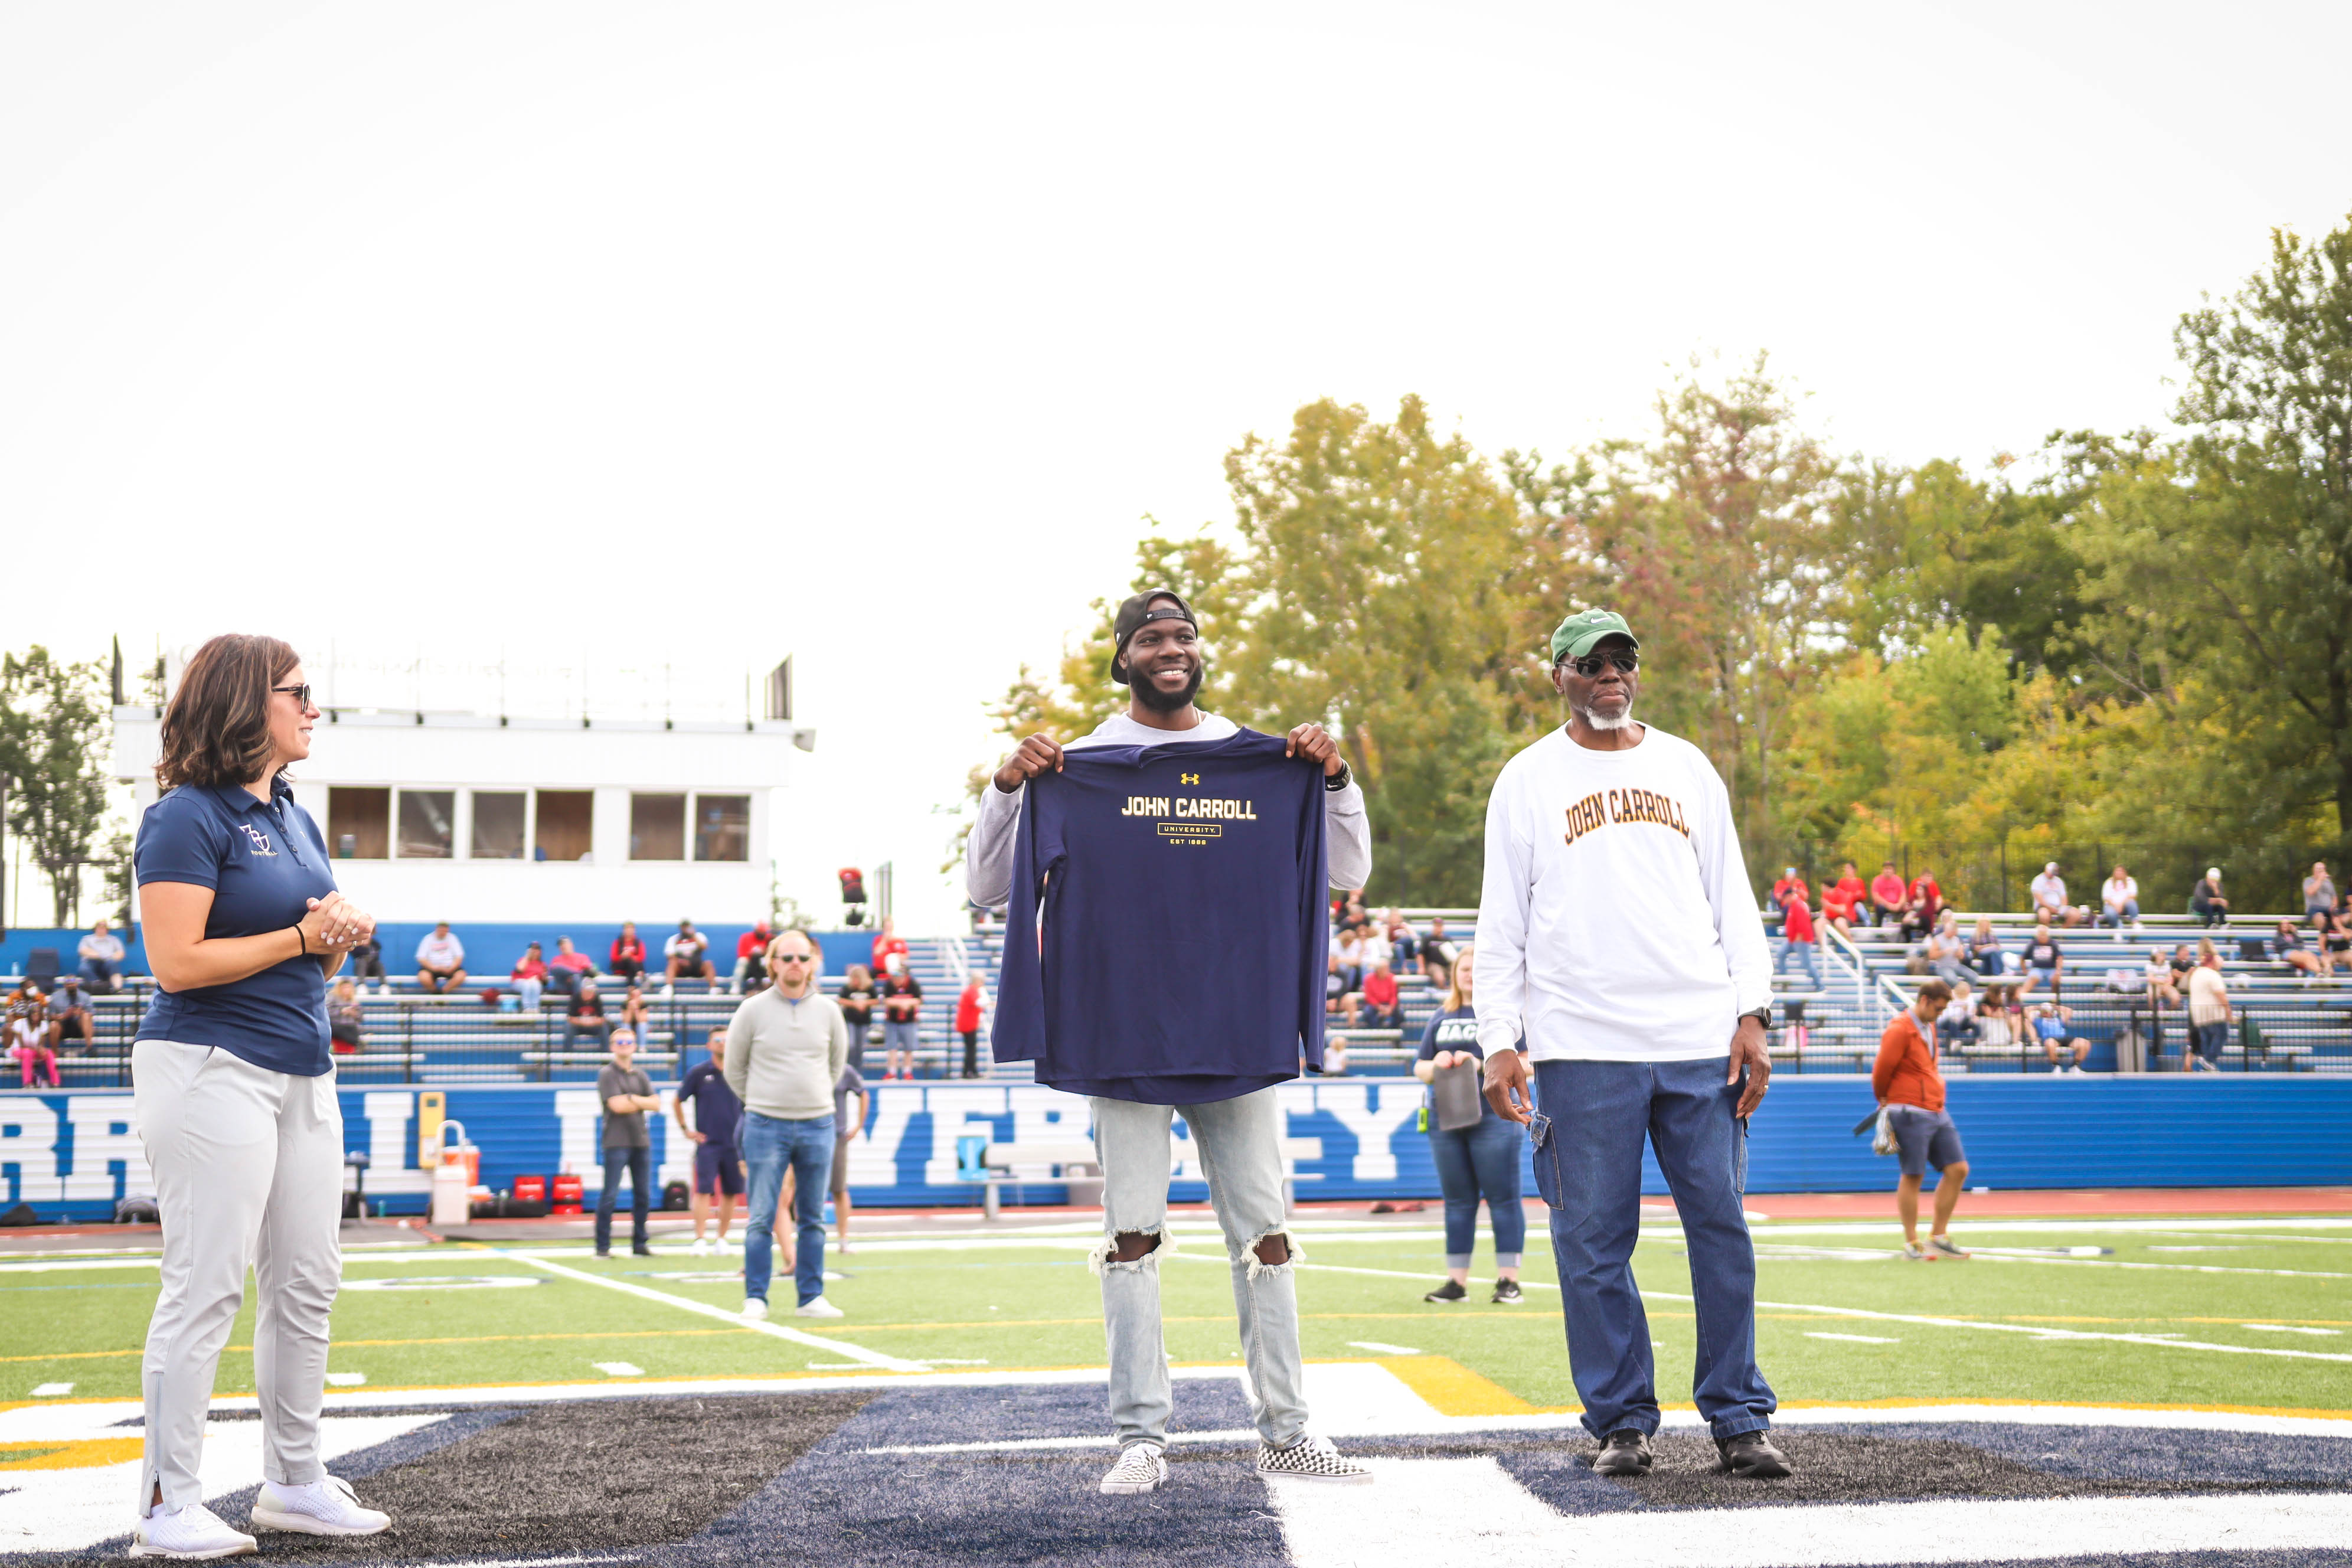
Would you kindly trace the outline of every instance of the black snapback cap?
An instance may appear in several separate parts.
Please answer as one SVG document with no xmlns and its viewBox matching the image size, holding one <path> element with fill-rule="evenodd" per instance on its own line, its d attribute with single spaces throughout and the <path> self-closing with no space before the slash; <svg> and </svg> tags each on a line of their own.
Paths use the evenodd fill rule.
<svg viewBox="0 0 2352 1568">
<path fill-rule="evenodd" d="M 1135 595 L 1121 603 L 1114 620 L 1115 645 L 1110 666 L 1111 678 L 1119 684 L 1129 684 L 1129 678 L 1119 660 L 1132 637 L 1149 623 L 1163 620 L 1182 620 L 1198 630 L 1197 619 L 1182 597 L 1167 589 L 1155 589 Z M 1173 600 L 1174 609 L 1163 605 L 1153 608 L 1153 600 Z"/>
</svg>

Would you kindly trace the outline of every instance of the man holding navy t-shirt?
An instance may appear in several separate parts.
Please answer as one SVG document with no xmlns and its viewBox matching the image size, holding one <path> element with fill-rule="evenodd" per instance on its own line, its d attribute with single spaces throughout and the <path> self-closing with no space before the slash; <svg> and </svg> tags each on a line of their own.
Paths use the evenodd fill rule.
<svg viewBox="0 0 2352 1568">
<path fill-rule="evenodd" d="M 1236 1065 L 1226 1081 L 1178 1085 L 1145 1078 L 1099 1080 L 1087 1086 L 1105 1182 L 1105 1239 L 1092 1260 L 1103 1284 L 1112 1411 L 1121 1455 L 1098 1489 L 1110 1495 L 1153 1492 L 1166 1480 L 1166 1426 L 1172 1409 L 1157 1278 L 1170 1176 L 1171 1116 L 1181 1108 L 1226 1238 L 1264 1473 L 1336 1481 L 1370 1481 L 1370 1471 L 1307 1431 L 1296 1286 L 1282 1194 L 1281 1121 L 1274 1087 Z M 1110 678 L 1130 688 L 1129 706 L 1067 750 L 1234 742 L 1240 727 L 1193 706 L 1204 671 L 1196 617 L 1175 593 L 1136 594 L 1118 607 Z M 1028 783 L 1064 769 L 1064 749 L 1045 735 L 1030 735 L 999 769 L 983 799 L 967 849 L 967 889 L 975 905 L 1003 907 L 1013 892 L 1016 844 Z M 1370 872 L 1370 836 L 1361 795 L 1330 736 L 1313 723 L 1288 731 L 1286 752 L 1322 768 L 1329 886 L 1362 887 Z M 1285 908 L 1246 912 L 1272 926 L 1296 918 Z M 1081 1020 L 1114 1034 L 1118 1018 Z M 1155 889 L 1137 885 L 1134 899 L 1148 903 Z M 1188 1097 L 1177 1103 L 1148 1097 L 1174 1093 Z"/>
</svg>

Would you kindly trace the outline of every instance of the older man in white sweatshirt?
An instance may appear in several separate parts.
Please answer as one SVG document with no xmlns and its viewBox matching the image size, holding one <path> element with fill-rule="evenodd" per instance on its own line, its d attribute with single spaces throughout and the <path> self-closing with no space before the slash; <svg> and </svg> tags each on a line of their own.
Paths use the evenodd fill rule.
<svg viewBox="0 0 2352 1568">
<path fill-rule="evenodd" d="M 1551 639 L 1553 682 L 1570 706 L 1570 721 L 1510 759 L 1490 795 L 1475 964 L 1487 1095 L 1501 1114 L 1530 1125 L 1535 1172 L 1550 1215 L 1573 1375 L 1601 1475 L 1646 1472 L 1659 1417 L 1651 1338 L 1632 1272 L 1645 1135 L 1672 1189 L 1690 1264 L 1697 1337 L 1693 1393 L 1728 1472 L 1755 1479 L 1787 1476 L 1787 1461 L 1766 1435 L 1776 1402 L 1755 1361 L 1754 1254 L 1742 1213 L 1747 1119 L 1763 1097 L 1770 1068 L 1763 1031 L 1771 998 L 1769 952 L 1722 780 L 1696 746 L 1633 720 L 1639 648 L 1622 617 L 1593 609 L 1564 619 Z M 1535 1064 L 1533 1106 L 1518 1043 Z"/>
<path fill-rule="evenodd" d="M 764 1320 L 772 1266 L 773 1231 L 785 1169 L 795 1171 L 797 1317 L 838 1318 L 845 1314 L 824 1297 L 824 1208 L 835 1144 L 834 1088 L 848 1058 L 848 1028 L 836 1002 L 816 992 L 817 949 L 808 933 L 793 929 L 779 935 L 769 946 L 767 963 L 773 984 L 740 1004 L 729 1026 L 724 1054 L 724 1078 L 743 1104 L 742 1148 L 749 1169 L 749 1223 L 745 1238 L 745 1318 Z"/>
</svg>

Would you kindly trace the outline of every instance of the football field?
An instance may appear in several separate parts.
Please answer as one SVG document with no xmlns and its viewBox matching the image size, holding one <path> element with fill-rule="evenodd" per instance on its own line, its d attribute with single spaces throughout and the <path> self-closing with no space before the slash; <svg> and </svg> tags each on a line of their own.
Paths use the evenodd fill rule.
<svg viewBox="0 0 2352 1568">
<path fill-rule="evenodd" d="M 1668 1426 L 1656 1475 L 1612 1484 L 1583 1470 L 1554 1278 L 1539 1225 L 1532 1226 L 1523 1304 L 1489 1305 L 1484 1234 L 1468 1302 L 1439 1307 L 1419 1298 L 1443 1277 L 1437 1216 L 1301 1212 L 1299 1292 L 1318 1429 L 1380 1461 L 1381 1485 L 1306 1497 L 1255 1479 L 1223 1247 L 1205 1212 L 1180 1213 L 1160 1276 L 1177 1388 L 1175 1481 L 1148 1501 L 1095 1498 L 1091 1480 L 1109 1462 L 1098 1289 L 1085 1260 L 1097 1221 L 863 1214 L 854 1251 L 827 1257 L 837 1322 L 792 1318 L 787 1278 L 767 1324 L 740 1321 L 740 1256 L 698 1257 L 664 1233 L 652 1258 L 594 1258 L 584 1241 L 441 1241 L 380 1226 L 351 1230 L 329 1378 L 338 1473 L 376 1476 L 373 1491 L 429 1499 L 361 1555 L 373 1561 L 763 1560 L 740 1535 L 764 1507 L 807 1507 L 799 1480 L 839 1504 L 794 1528 L 828 1535 L 830 1561 L 1090 1562 L 1139 1519 L 1167 1527 L 1131 1541 L 1133 1561 L 1349 1563 L 1393 1545 L 1412 1561 L 1572 1560 L 1579 1523 L 1631 1512 L 1678 1528 L 1767 1502 L 1806 1522 L 1811 1544 L 1656 1538 L 1645 1554 L 1770 1563 L 1915 1561 L 1835 1517 L 1855 1509 L 1990 1509 L 1923 1562 L 2099 1556 L 2106 1510 L 2132 1499 L 2138 1528 L 2179 1531 L 2179 1551 L 2229 1550 L 2233 1532 L 2269 1562 L 2334 1562 L 2352 1530 L 2352 1221 L 2334 1215 L 2009 1219 L 1955 1228 L 1974 1259 L 1909 1264 L 1886 1220 L 1758 1220 L 1759 1359 L 1780 1396 L 1793 1483 L 1732 1483 L 1715 1477 L 1688 1403 L 1694 1320 L 1678 1231 L 1661 1207 L 1636 1251 Z M 0 1552 L 57 1562 L 102 1558 L 121 1531 L 135 1473 L 140 1344 L 157 1287 L 153 1252 L 89 1248 L 0 1258 Z M 227 1498 L 258 1479 L 248 1301 L 222 1363 L 207 1476 Z M 1476 1498 L 1523 1521 L 1474 1551 L 1453 1541 Z M 643 1486 L 664 1501 L 617 1522 L 597 1506 L 600 1492 Z M 521 1487 L 541 1512 L 486 1536 L 482 1519 Z M 265 1553 L 320 1556 L 322 1548 L 265 1540 Z M 2000 1510 L 2060 1508 L 2068 1527 Z"/>
</svg>

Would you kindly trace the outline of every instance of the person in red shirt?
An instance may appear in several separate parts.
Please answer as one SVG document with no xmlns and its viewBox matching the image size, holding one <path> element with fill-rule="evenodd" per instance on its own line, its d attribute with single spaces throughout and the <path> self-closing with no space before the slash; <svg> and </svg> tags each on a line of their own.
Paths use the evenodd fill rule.
<svg viewBox="0 0 2352 1568">
<path fill-rule="evenodd" d="M 882 920 L 879 929 L 871 944 L 871 971 L 877 975 L 887 973 L 889 956 L 895 953 L 912 961 L 908 942 L 895 933 L 895 921 L 887 917 Z"/>
<path fill-rule="evenodd" d="M 633 921 L 625 921 L 620 932 L 610 947 L 608 971 L 625 981 L 634 983 L 641 979 L 645 972 L 646 950 Z"/>
<path fill-rule="evenodd" d="M 1945 1109 L 1946 1092 L 1935 1048 L 1935 1020 L 1952 995 L 1948 985 L 1934 977 L 1921 985 L 1910 1007 L 1896 1016 L 1885 1032 L 1873 1071 L 1874 1093 L 1885 1113 L 1900 1161 L 1896 1206 L 1906 1236 L 1905 1258 L 1916 1261 L 1969 1257 L 1948 1237 L 1948 1226 L 1969 1170 L 1958 1130 Z M 1920 1247 L 1916 1234 L 1919 1197 L 1927 1165 L 1932 1163 L 1939 1171 L 1933 1225 L 1927 1248 Z"/>
<path fill-rule="evenodd" d="M 534 1013 L 538 1008 L 549 972 L 542 960 L 541 943 L 534 942 L 528 944 L 524 955 L 510 971 L 510 978 L 518 994 L 520 1010 Z"/>
<path fill-rule="evenodd" d="M 1823 890 L 1822 906 L 1823 919 L 1850 941 L 1853 924 L 1863 921 L 1868 889 L 1858 877 L 1853 862 L 1842 863 L 1840 878 Z"/>
<path fill-rule="evenodd" d="M 1818 937 L 1811 915 L 1800 884 L 1790 891 L 1783 906 L 1783 944 L 1773 971 L 1776 975 L 1786 970 L 1792 961 L 1801 966 L 1817 991 L 1822 984 L 1816 953 Z"/>
<path fill-rule="evenodd" d="M 774 936 L 769 923 L 764 918 L 749 931 L 739 937 L 731 988 L 736 994 L 752 994 L 764 988 L 767 982 L 764 952 Z"/>
<path fill-rule="evenodd" d="M 981 1077 L 977 1062 L 977 1042 L 984 1004 L 982 987 L 976 974 L 969 978 L 959 998 L 954 1026 L 961 1037 L 964 1047 L 964 1063 L 962 1075 L 966 1079 Z"/>
<path fill-rule="evenodd" d="M 557 952 L 548 962 L 547 984 L 551 988 L 568 994 L 576 992 L 581 982 L 594 973 L 593 962 L 574 948 L 572 939 L 567 935 L 558 937 Z"/>
<path fill-rule="evenodd" d="M 1917 940 L 1936 928 L 1942 910 L 1940 889 L 1930 872 L 1924 871 L 1909 884 L 1902 925 L 1905 940 Z"/>
<path fill-rule="evenodd" d="M 1907 902 L 1907 889 L 1893 860 L 1887 860 L 1869 885 L 1870 909 L 1874 924 L 1881 925 L 1900 922 Z"/>
<path fill-rule="evenodd" d="M 1364 978 L 1360 994 L 1362 1002 L 1370 1011 L 1365 1023 L 1369 1027 L 1385 1029 L 1402 1029 L 1403 1019 L 1397 982 L 1389 963 L 1378 963 Z"/>
</svg>

